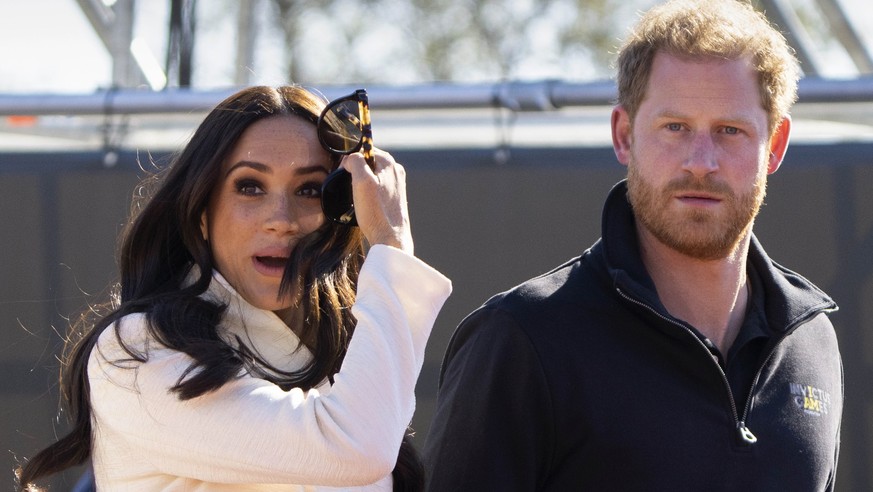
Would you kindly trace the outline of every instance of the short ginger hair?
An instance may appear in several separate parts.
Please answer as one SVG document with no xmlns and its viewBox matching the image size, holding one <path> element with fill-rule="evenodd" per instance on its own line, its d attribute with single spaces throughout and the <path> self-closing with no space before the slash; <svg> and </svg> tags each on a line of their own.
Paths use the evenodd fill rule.
<svg viewBox="0 0 873 492">
<path fill-rule="evenodd" d="M 748 56 L 757 72 L 762 106 L 768 115 L 768 129 L 772 133 L 780 121 L 787 116 L 797 97 L 797 86 L 800 70 L 794 51 L 774 25 L 746 0 L 672 0 L 652 8 L 643 15 L 620 49 L 617 64 L 618 104 L 623 105 L 632 121 L 645 97 L 654 57 L 659 52 L 682 58 L 698 59 L 715 58 L 735 60 Z"/>
</svg>

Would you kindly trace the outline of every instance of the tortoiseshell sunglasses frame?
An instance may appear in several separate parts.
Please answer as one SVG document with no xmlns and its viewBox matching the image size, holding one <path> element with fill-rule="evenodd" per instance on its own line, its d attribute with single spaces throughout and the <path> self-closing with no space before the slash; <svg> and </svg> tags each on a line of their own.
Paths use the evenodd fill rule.
<svg viewBox="0 0 873 492">
<path fill-rule="evenodd" d="M 369 167 L 374 168 L 375 160 L 368 97 L 366 89 L 358 89 L 354 93 L 331 101 L 323 110 L 317 121 L 317 132 L 320 143 L 327 151 L 336 155 L 347 155 L 361 151 Z M 338 168 L 328 176 L 322 186 L 322 210 L 329 219 L 345 225 L 357 225 L 354 213 L 354 205 L 351 196 L 351 176 L 343 168 Z M 357 102 L 357 115 L 347 111 L 349 102 Z M 353 133 L 345 133 L 352 128 L 357 130 Z M 333 126 L 329 121 L 334 116 Z M 338 146 L 336 142 L 343 142 Z M 356 134 L 359 130 L 360 136 Z"/>
</svg>

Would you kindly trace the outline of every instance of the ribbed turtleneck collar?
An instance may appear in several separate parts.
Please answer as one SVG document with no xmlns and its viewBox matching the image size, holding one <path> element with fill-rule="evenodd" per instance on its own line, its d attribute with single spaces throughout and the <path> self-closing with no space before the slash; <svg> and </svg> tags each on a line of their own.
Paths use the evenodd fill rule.
<svg viewBox="0 0 873 492">
<path fill-rule="evenodd" d="M 283 371 L 296 371 L 308 364 L 314 358 L 310 351 L 284 321 L 272 311 L 260 309 L 252 305 L 241 296 L 218 271 L 213 271 L 212 280 L 208 289 L 202 297 L 227 306 L 220 327 L 220 334 L 229 344 L 237 345 L 237 337 L 259 357 L 274 367 Z"/>
</svg>

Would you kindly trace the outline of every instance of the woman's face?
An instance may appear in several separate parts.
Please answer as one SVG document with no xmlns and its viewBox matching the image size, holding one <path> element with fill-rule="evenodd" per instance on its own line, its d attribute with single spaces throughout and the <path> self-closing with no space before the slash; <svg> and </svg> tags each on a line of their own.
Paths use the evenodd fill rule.
<svg viewBox="0 0 873 492">
<path fill-rule="evenodd" d="M 320 227 L 324 220 L 320 205 L 320 187 L 331 168 L 330 155 L 320 146 L 314 125 L 299 117 L 282 115 L 259 120 L 247 128 L 223 164 L 218 184 L 202 217 L 201 228 L 210 245 L 217 269 L 244 299 L 256 307 L 274 311 L 287 321 L 291 320 L 292 306 L 296 292 L 279 299 L 278 291 L 285 267 L 292 250 L 300 239 Z"/>
</svg>

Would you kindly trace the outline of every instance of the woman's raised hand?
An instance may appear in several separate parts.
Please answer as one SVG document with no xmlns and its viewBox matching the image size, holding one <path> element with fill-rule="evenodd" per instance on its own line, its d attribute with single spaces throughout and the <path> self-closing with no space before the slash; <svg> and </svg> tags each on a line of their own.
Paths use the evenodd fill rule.
<svg viewBox="0 0 873 492">
<path fill-rule="evenodd" d="M 370 245 L 383 244 L 401 249 L 410 254 L 414 254 L 407 203 L 406 186 L 406 172 L 402 165 L 398 164 L 390 154 L 374 148 L 375 169 L 369 168 L 361 152 L 346 156 L 341 164 L 352 176 L 352 180 L 355 214 L 359 227 Z"/>
</svg>

